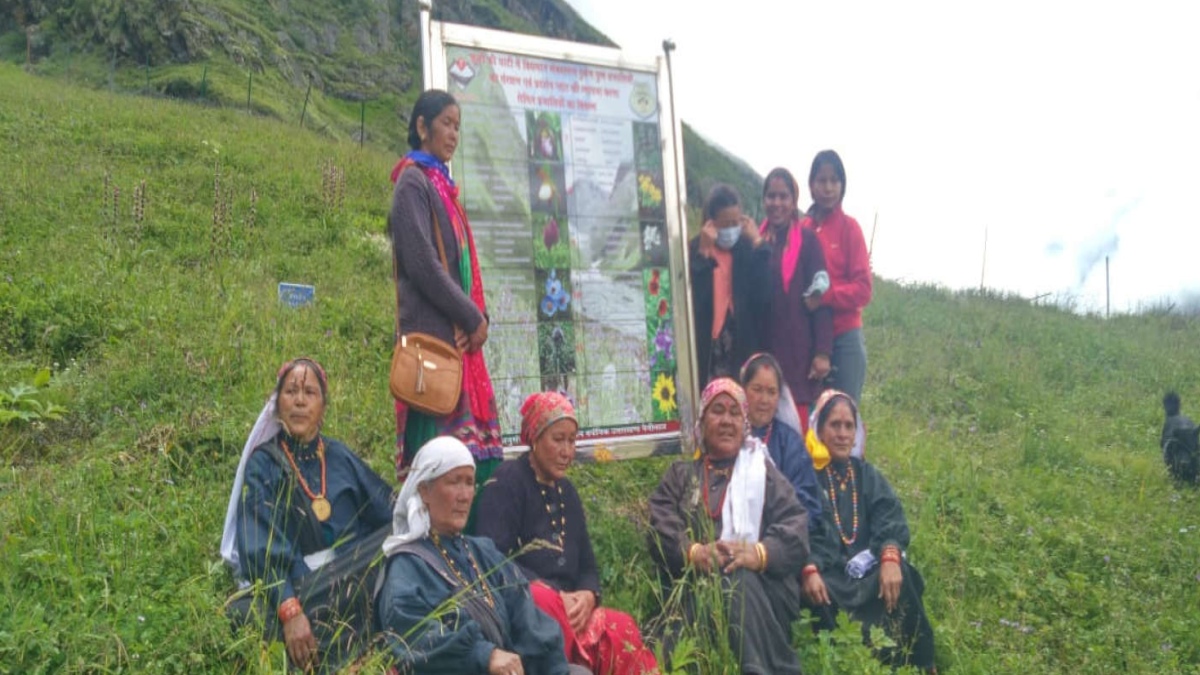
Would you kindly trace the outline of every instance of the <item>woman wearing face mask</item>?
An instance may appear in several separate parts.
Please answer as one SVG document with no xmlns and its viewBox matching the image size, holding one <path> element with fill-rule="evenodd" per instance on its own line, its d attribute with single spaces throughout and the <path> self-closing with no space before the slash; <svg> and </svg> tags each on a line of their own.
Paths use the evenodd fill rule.
<svg viewBox="0 0 1200 675">
<path fill-rule="evenodd" d="M 764 182 L 763 200 L 766 217 L 760 231 L 770 251 L 770 276 L 762 292 L 769 298 L 771 309 L 764 335 L 764 347 L 777 358 L 785 383 L 792 393 L 801 423 L 801 435 L 807 430 L 808 408 L 824 387 L 824 380 L 830 372 L 833 346 L 833 321 L 831 308 L 819 306 L 819 300 L 829 287 L 825 258 L 820 242 L 813 232 L 804 228 L 798 206 L 798 185 L 791 172 L 783 167 L 771 170 Z"/>
<path fill-rule="evenodd" d="M 760 348 L 762 327 L 769 310 L 769 295 L 764 290 L 768 273 L 770 250 L 762 244 L 762 238 L 753 221 L 742 213 L 739 195 L 733 188 L 724 184 L 717 184 L 710 191 L 703 209 L 705 221 L 700 233 L 689 244 L 689 265 L 692 287 L 693 314 L 696 328 L 696 355 L 699 371 L 698 385 L 702 387 L 716 377 L 736 377 L 739 365 Z"/>
</svg>

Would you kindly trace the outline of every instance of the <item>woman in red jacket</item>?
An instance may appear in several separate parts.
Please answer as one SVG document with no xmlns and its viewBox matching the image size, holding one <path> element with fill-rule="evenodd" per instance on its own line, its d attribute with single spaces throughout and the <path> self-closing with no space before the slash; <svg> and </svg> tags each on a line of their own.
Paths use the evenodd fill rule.
<svg viewBox="0 0 1200 675">
<path fill-rule="evenodd" d="M 862 311 L 872 298 L 872 283 L 869 256 L 862 231 L 857 221 L 843 212 L 842 206 L 846 185 L 846 174 L 841 158 L 834 150 L 823 150 L 814 157 L 809 176 L 809 189 L 814 202 L 803 225 L 813 230 L 821 243 L 830 280 L 830 288 L 818 297 L 806 298 L 809 308 L 828 307 L 833 310 L 833 331 L 832 378 L 834 387 L 850 395 L 856 403 L 861 402 L 861 394 L 866 375 L 867 357 L 862 330 Z"/>
</svg>

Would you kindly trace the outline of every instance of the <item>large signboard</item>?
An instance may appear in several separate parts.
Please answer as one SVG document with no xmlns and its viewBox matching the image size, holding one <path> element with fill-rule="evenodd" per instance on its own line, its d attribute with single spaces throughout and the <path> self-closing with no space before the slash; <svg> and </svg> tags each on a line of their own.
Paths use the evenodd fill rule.
<svg viewBox="0 0 1200 675">
<path fill-rule="evenodd" d="M 535 390 L 559 390 L 577 402 L 582 448 L 603 458 L 679 451 L 685 416 L 679 402 L 690 398 L 690 359 L 686 291 L 675 288 L 683 270 L 674 147 L 670 140 L 669 96 L 662 89 L 659 62 L 640 66 L 623 61 L 617 51 L 435 22 L 431 71 L 432 86 L 448 89 L 460 102 L 462 126 L 452 171 L 475 233 L 492 324 L 485 349 L 508 446 L 516 445 L 521 401 Z"/>
</svg>

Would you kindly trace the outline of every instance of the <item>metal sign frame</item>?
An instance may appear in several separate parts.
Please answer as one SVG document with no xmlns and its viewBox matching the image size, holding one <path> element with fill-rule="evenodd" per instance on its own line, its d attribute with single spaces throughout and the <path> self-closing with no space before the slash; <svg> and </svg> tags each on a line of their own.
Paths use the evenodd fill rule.
<svg viewBox="0 0 1200 675">
<path fill-rule="evenodd" d="M 465 47 L 529 57 L 565 61 L 580 65 L 611 68 L 653 74 L 657 82 L 659 111 L 657 118 L 661 143 L 665 216 L 671 295 L 676 356 L 676 397 L 680 426 L 679 431 L 579 441 L 580 459 L 632 458 L 692 451 L 694 443 L 691 431 L 695 425 L 696 375 L 690 281 L 687 259 L 686 197 L 680 187 L 685 184 L 683 152 L 680 142 L 682 136 L 674 106 L 669 54 L 643 59 L 632 58 L 619 49 L 430 20 L 431 0 L 421 0 L 422 62 L 425 88 L 448 89 L 449 81 L 447 51 L 448 47 Z M 528 446 L 510 446 L 505 451 L 510 453 L 524 450 Z"/>
</svg>

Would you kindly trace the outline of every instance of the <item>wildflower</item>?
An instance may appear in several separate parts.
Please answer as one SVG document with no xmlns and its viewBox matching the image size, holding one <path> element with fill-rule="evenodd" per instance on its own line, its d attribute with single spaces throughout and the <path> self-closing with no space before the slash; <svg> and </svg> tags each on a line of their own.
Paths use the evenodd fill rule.
<svg viewBox="0 0 1200 675">
<path fill-rule="evenodd" d="M 657 247 L 661 245 L 661 232 L 657 226 L 646 227 L 643 233 L 643 244 L 644 250 L 648 252 L 653 250 Z"/>
<path fill-rule="evenodd" d="M 668 312 L 668 305 L 667 300 L 663 299 L 659 301 L 658 312 L 658 318 L 665 318 Z"/>
<path fill-rule="evenodd" d="M 675 398 L 676 394 L 676 390 L 673 378 L 669 375 L 664 373 L 660 373 L 655 381 L 653 393 L 653 399 L 656 405 L 664 415 L 669 414 L 675 411 L 677 407 Z"/>
<path fill-rule="evenodd" d="M 562 293 L 562 282 L 557 277 L 556 270 L 551 270 L 545 284 L 545 291 L 548 296 L 555 297 Z"/>
<path fill-rule="evenodd" d="M 673 340 L 668 324 L 662 323 L 659 327 L 654 339 L 654 343 L 657 354 L 662 356 L 665 359 L 671 359 Z"/>
<path fill-rule="evenodd" d="M 654 269 L 651 273 L 651 277 L 648 286 L 648 291 L 651 296 L 655 296 L 659 295 L 660 290 L 660 270 Z"/>
</svg>

